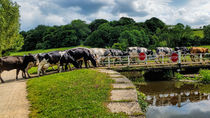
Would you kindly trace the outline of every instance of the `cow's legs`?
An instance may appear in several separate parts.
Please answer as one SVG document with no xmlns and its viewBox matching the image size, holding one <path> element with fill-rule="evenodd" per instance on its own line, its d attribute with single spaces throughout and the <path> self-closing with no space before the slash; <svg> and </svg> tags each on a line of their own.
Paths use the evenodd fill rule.
<svg viewBox="0 0 210 118">
<path fill-rule="evenodd" d="M 3 72 L 0 72 L 0 79 L 2 83 L 4 83 L 3 79 L 1 77 L 1 73 Z"/>
<path fill-rule="evenodd" d="M 70 62 L 68 65 L 69 67 L 69 71 L 71 71 L 72 70 Z"/>
<path fill-rule="evenodd" d="M 25 75 L 22 77 L 26 79 L 27 77 L 26 78 L 26 74 L 25 70 L 22 70 L 23 75 Z"/>
<path fill-rule="evenodd" d="M 18 80 L 18 75 L 20 70 L 18 69 L 17 68 L 16 75 L 16 80 Z"/>
<path fill-rule="evenodd" d="M 87 67 L 88 69 L 87 61 L 89 61 L 85 59 L 84 61 L 86 69 Z"/>
</svg>

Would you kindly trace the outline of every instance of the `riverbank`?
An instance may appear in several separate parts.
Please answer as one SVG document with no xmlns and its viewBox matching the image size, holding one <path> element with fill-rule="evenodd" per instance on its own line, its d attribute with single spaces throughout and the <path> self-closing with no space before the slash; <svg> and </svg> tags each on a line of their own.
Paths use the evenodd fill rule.
<svg viewBox="0 0 210 118">
<path fill-rule="evenodd" d="M 195 82 L 208 83 L 210 83 L 210 70 L 204 69 L 203 71 L 202 68 L 199 72 L 199 74 L 192 74 L 188 75 L 190 74 L 186 75 L 178 73 L 176 73 L 175 78 L 179 81 Z"/>
<path fill-rule="evenodd" d="M 127 117 L 124 113 L 112 113 L 106 108 L 107 102 L 109 99 L 111 89 L 111 85 L 114 81 L 110 79 L 108 75 L 104 73 L 100 73 L 95 70 L 81 69 L 83 70 L 75 70 L 70 72 L 58 73 L 50 75 L 37 78 L 30 79 L 27 83 L 28 98 L 31 104 L 30 111 L 30 117 L 88 117 L 102 117 L 100 116 L 107 117 L 116 118 Z"/>
</svg>

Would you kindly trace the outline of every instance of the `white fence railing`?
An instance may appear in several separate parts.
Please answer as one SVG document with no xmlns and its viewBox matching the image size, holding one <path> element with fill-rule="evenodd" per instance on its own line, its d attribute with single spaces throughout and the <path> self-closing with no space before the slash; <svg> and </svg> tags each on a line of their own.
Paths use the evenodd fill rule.
<svg viewBox="0 0 210 118">
<path fill-rule="evenodd" d="M 155 64 L 160 63 L 158 64 L 171 63 L 175 63 L 180 64 L 186 62 L 208 62 L 210 59 L 210 53 L 188 54 L 181 54 L 181 52 L 176 52 L 178 55 L 178 60 L 176 62 L 172 62 L 171 57 L 171 55 L 146 55 L 145 59 L 144 60 L 140 60 L 138 55 L 134 56 L 103 56 L 100 58 L 104 59 L 100 61 L 101 65 L 111 67 L 113 65 L 121 64 L 122 65 L 127 65 L 127 66 L 131 65 L 148 64 Z"/>
</svg>

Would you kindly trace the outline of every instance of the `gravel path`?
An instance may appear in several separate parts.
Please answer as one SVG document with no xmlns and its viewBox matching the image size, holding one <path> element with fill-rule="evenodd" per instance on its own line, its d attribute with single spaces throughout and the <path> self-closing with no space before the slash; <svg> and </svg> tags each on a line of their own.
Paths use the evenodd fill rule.
<svg viewBox="0 0 210 118">
<path fill-rule="evenodd" d="M 5 82 L 4 84 L 0 83 L 0 118 L 28 118 L 29 110 L 29 103 L 27 99 L 26 98 L 27 94 L 26 89 L 26 80 L 24 79 L 20 79 L 17 81 L 15 80 L 16 70 L 11 70 L 13 71 L 5 71 L 2 73 L 2 77 Z M 19 73 L 19 79 L 21 74 L 22 76 L 22 73 Z"/>
</svg>

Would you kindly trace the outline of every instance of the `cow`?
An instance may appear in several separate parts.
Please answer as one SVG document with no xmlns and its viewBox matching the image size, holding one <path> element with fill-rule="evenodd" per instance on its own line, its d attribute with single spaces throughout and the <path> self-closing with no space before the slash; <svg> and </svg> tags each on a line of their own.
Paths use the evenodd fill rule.
<svg viewBox="0 0 210 118">
<path fill-rule="evenodd" d="M 36 60 L 33 55 L 29 54 L 30 55 L 20 56 L 9 56 L 0 58 L 0 79 L 2 83 L 4 83 L 3 79 L 1 77 L 1 73 L 6 70 L 7 71 L 14 70 L 12 69 L 17 69 L 16 74 L 16 80 L 18 80 L 18 76 L 20 69 L 23 73 L 23 78 L 27 78 L 26 75 L 27 74 L 30 79 L 30 76 L 28 72 L 29 67 L 28 66 L 30 62 L 31 64 L 31 62 L 35 64 L 36 62 Z"/>
<path fill-rule="evenodd" d="M 147 55 L 153 55 L 153 51 L 151 50 L 146 49 L 148 48 L 142 47 L 128 47 L 127 50 L 126 50 L 130 57 L 131 61 L 135 61 L 136 57 L 138 57 L 140 52 L 141 54 L 142 52 L 146 54 Z"/>
<path fill-rule="evenodd" d="M 39 77 L 40 75 L 40 73 L 41 71 L 44 76 L 45 71 L 42 71 L 44 70 L 42 69 L 47 70 L 50 66 L 57 65 L 58 68 L 57 71 L 60 72 L 60 61 L 61 57 L 65 54 L 65 51 L 52 51 L 54 52 L 49 52 L 41 55 L 37 55 L 37 57 L 39 61 L 37 74 L 38 74 Z"/>
<path fill-rule="evenodd" d="M 88 68 L 87 64 L 89 60 L 90 60 L 93 66 L 95 67 L 97 66 L 96 63 L 95 57 L 91 54 L 90 50 L 86 48 L 82 48 L 78 47 L 80 48 L 75 48 L 67 50 L 65 51 L 74 58 L 74 60 L 80 63 L 79 66 L 80 64 L 80 68 L 82 68 L 82 63 L 84 60 L 85 64 L 85 67 Z"/>
<path fill-rule="evenodd" d="M 181 60 L 186 62 L 186 55 L 190 53 L 190 50 L 186 47 L 175 47 L 174 51 L 178 52 L 179 51 L 180 51 L 183 58 L 183 60 Z"/>
<path fill-rule="evenodd" d="M 206 52 L 207 54 L 209 52 L 208 48 L 196 47 L 192 47 L 191 49 L 190 47 L 190 52 L 191 56 L 190 54 L 191 60 L 195 62 L 195 56 L 196 54 L 202 54 L 202 56 L 204 56 Z M 198 56 L 198 62 L 200 60 L 199 57 L 199 55 Z M 206 61 L 204 59 L 203 57 L 203 61 Z"/>
<path fill-rule="evenodd" d="M 90 52 L 95 56 L 95 61 L 96 59 L 97 66 L 101 66 L 99 65 L 104 63 L 103 62 L 106 58 L 105 56 L 104 58 L 104 53 L 105 53 L 107 49 L 103 48 L 89 48 Z"/>
<path fill-rule="evenodd" d="M 127 56 L 128 54 L 129 53 L 116 49 L 108 49 L 104 52 L 104 56 L 111 56 L 112 59 L 114 59 L 113 64 L 114 62 L 114 65 L 116 60 L 120 60 L 121 65 L 122 63 L 122 56 Z"/>
<path fill-rule="evenodd" d="M 171 53 L 172 55 L 173 49 L 172 48 L 166 47 L 156 47 L 155 52 L 156 50 L 156 57 L 155 62 L 158 63 L 158 60 L 160 64 L 161 62 L 161 60 L 160 59 L 166 56 L 169 57 L 170 57 Z M 171 60 L 167 61 L 170 62 L 170 61 Z"/>
<path fill-rule="evenodd" d="M 74 66 L 74 67 L 79 68 L 79 64 L 78 63 L 70 54 L 66 52 L 61 58 L 60 61 L 60 66 L 62 69 L 63 70 L 67 71 L 68 69 L 67 65 L 68 66 L 69 65 L 69 69 L 71 70 L 71 66 L 68 64 L 72 63 Z M 65 69 L 63 69 L 63 66 L 65 66 Z"/>
</svg>

